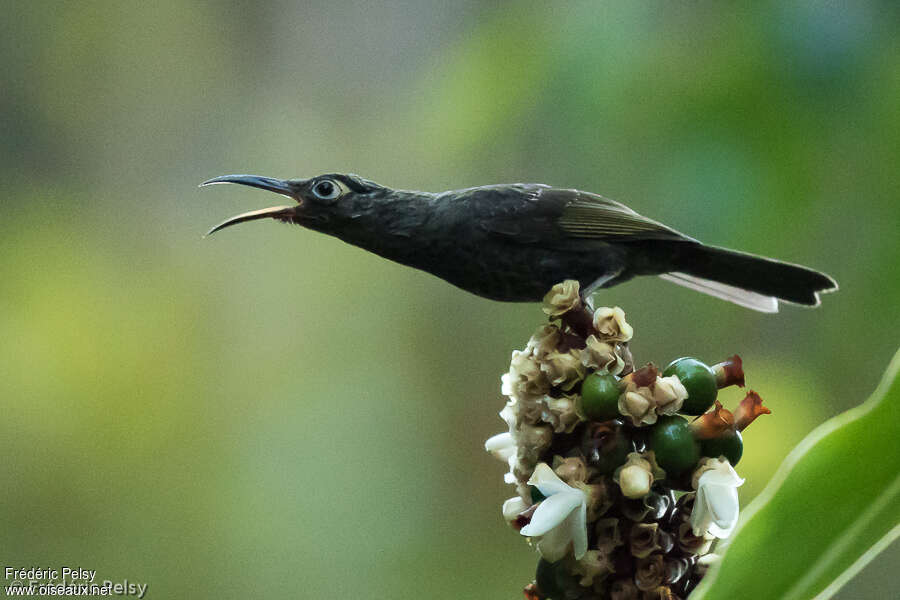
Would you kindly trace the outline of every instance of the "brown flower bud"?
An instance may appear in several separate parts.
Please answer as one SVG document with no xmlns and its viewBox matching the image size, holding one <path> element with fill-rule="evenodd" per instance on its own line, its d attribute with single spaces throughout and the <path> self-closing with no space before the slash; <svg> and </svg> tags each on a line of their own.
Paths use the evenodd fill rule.
<svg viewBox="0 0 900 600">
<path fill-rule="evenodd" d="M 681 523 L 678 527 L 677 545 L 683 552 L 700 555 L 706 554 L 709 550 L 714 539 L 713 537 L 706 534 L 700 536 L 694 535 L 690 521 L 686 521 Z"/>
<path fill-rule="evenodd" d="M 751 390 L 741 402 L 734 414 L 735 427 L 738 431 L 742 431 L 759 416 L 766 414 L 771 414 L 771 410 L 762 405 L 763 400 L 757 393 Z"/>
<path fill-rule="evenodd" d="M 610 555 L 615 549 L 623 544 L 620 528 L 619 519 L 615 518 L 604 518 L 598 520 L 595 525 L 595 530 L 597 535 L 597 539 L 594 545 L 599 551 L 605 555 Z"/>
<path fill-rule="evenodd" d="M 637 566 L 634 578 L 635 583 L 639 590 L 644 591 L 648 591 L 659 587 L 663 582 L 665 575 L 664 557 L 660 554 L 655 554 L 644 558 L 638 559 Z"/>
<path fill-rule="evenodd" d="M 717 387 L 722 388 L 732 385 L 736 385 L 742 388 L 745 384 L 741 358 L 736 354 L 731 357 L 713 366 L 712 369 L 716 377 Z"/>
<path fill-rule="evenodd" d="M 715 438 L 720 436 L 730 429 L 734 428 L 734 417 L 731 412 L 724 408 L 720 402 L 716 400 L 713 410 L 702 415 L 692 422 L 690 425 L 693 436 L 698 440 Z"/>
<path fill-rule="evenodd" d="M 632 555 L 638 558 L 645 558 L 655 551 L 660 550 L 660 546 L 658 542 L 659 525 L 656 523 L 636 523 L 631 529 L 629 533 L 629 549 Z"/>
</svg>

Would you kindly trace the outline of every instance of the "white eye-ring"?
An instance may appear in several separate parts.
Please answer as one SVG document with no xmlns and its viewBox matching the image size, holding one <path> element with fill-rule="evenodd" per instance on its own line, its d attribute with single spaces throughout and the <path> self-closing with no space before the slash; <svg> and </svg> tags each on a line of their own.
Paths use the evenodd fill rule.
<svg viewBox="0 0 900 600">
<path fill-rule="evenodd" d="M 339 183 L 331 179 L 324 179 L 315 183 L 312 189 L 313 194 L 318 198 L 322 200 L 333 200 L 337 198 L 341 195 L 342 189 Z"/>
</svg>

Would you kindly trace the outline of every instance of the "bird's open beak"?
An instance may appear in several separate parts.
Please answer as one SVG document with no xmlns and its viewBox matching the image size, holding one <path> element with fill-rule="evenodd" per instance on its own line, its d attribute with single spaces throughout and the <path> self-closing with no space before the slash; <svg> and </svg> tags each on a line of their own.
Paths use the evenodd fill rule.
<svg viewBox="0 0 900 600">
<path fill-rule="evenodd" d="M 216 184 L 233 183 L 245 185 L 275 192 L 295 200 L 301 203 L 293 194 L 290 186 L 287 181 L 267 177 L 251 175 L 224 175 L 203 182 L 200 187 Z M 206 235 L 210 235 L 229 226 L 248 221 L 267 218 L 289 218 L 296 214 L 297 205 L 279 206 L 246 212 L 230 218 L 211 229 Z"/>
</svg>

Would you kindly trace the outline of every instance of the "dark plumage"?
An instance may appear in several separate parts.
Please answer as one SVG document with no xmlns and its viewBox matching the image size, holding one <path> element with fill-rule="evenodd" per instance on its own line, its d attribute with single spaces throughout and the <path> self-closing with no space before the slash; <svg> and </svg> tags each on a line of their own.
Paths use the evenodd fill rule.
<svg viewBox="0 0 900 600">
<path fill-rule="evenodd" d="M 243 221 L 268 218 L 295 223 L 336 237 L 384 257 L 429 272 L 475 294 L 499 301 L 539 301 L 551 286 L 565 279 L 577 279 L 583 288 L 610 287 L 638 275 L 661 275 L 666 279 L 762 312 L 776 312 L 779 300 L 810 306 L 819 305 L 818 293 L 837 290 L 837 283 L 825 274 L 801 266 L 703 244 L 614 201 L 592 193 L 537 184 L 492 185 L 438 193 L 393 190 L 354 175 L 328 174 L 308 179 L 281 180 L 249 175 L 226 175 L 201 184 L 236 183 L 273 191 L 295 200 L 295 204 L 245 213 L 216 226 L 210 233 Z"/>
</svg>

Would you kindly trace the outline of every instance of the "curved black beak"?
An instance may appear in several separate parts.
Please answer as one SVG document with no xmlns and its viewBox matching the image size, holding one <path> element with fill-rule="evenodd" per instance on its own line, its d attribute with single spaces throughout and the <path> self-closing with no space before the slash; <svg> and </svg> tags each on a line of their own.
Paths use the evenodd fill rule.
<svg viewBox="0 0 900 600">
<path fill-rule="evenodd" d="M 231 183 L 245 185 L 278 193 L 289 197 L 293 197 L 289 183 L 285 180 L 253 175 L 224 175 L 207 180 L 199 185 L 202 187 L 216 184 Z"/>
<path fill-rule="evenodd" d="M 275 192 L 298 201 L 296 197 L 292 195 L 292 190 L 288 181 L 255 175 L 224 175 L 203 182 L 200 187 L 217 184 L 232 183 L 239 184 Z M 211 229 L 206 235 L 207 236 L 227 227 L 243 222 L 267 218 L 275 218 L 288 219 L 295 214 L 296 206 L 278 206 L 243 213 L 230 218 Z"/>
</svg>

